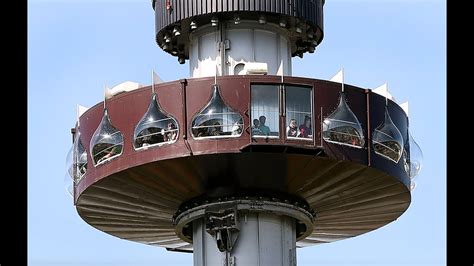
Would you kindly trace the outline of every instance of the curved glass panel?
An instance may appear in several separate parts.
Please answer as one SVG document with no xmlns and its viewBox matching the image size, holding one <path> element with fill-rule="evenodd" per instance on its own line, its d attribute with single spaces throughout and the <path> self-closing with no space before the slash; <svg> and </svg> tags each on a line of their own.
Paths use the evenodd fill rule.
<svg viewBox="0 0 474 266">
<path fill-rule="evenodd" d="M 95 165 L 98 165 L 110 160 L 122 154 L 123 146 L 123 136 L 121 132 L 112 125 L 108 115 L 107 109 L 104 109 L 103 117 L 98 127 L 94 133 L 91 139 L 90 145 L 90 149 L 92 153 L 92 158 Z"/>
<path fill-rule="evenodd" d="M 375 129 L 373 133 L 372 139 L 375 153 L 384 157 L 397 163 L 402 155 L 403 149 L 403 140 L 402 136 L 400 132 L 391 119 L 391 118 L 386 107 L 385 112 L 385 118 L 384 122 Z"/>
<path fill-rule="evenodd" d="M 404 169 L 405 171 L 408 175 L 410 178 L 410 162 L 409 157 L 407 151 L 407 147 L 405 147 L 403 151 L 403 154 L 402 154 Z"/>
<path fill-rule="evenodd" d="M 74 190 L 73 181 L 71 177 L 70 177 L 68 173 L 67 172 L 64 176 L 63 180 L 65 189 L 68 195 L 71 195 L 69 196 L 73 197 L 73 188 Z"/>
<path fill-rule="evenodd" d="M 73 172 L 74 170 L 73 163 L 73 147 L 72 145 L 67 154 L 66 160 L 66 164 L 67 174 L 72 180 L 74 174 Z"/>
<path fill-rule="evenodd" d="M 161 109 L 157 100 L 157 96 L 153 92 L 148 109 L 137 125 L 134 132 L 134 147 L 136 150 L 141 148 L 145 149 L 154 146 L 158 146 L 162 144 L 175 142 L 178 136 L 178 123 L 174 118 L 165 114 Z"/>
<path fill-rule="evenodd" d="M 410 156 L 410 161 L 409 159 L 410 165 L 410 170 L 409 174 L 410 178 L 413 178 L 417 176 L 422 168 L 423 154 L 421 149 L 417 143 L 413 138 L 410 132 L 409 131 L 409 136 Z"/>
<path fill-rule="evenodd" d="M 410 183 L 410 191 L 414 191 L 417 186 L 417 183 L 415 181 L 411 180 Z"/>
<path fill-rule="evenodd" d="M 78 181 L 83 177 L 87 170 L 87 153 L 84 147 L 80 138 L 80 133 L 76 133 L 76 139 L 74 143 L 74 162 L 76 169 L 75 176 L 75 180 Z"/>
<path fill-rule="evenodd" d="M 326 142 L 358 148 L 363 148 L 365 142 L 362 128 L 357 118 L 348 105 L 346 101 L 346 97 L 344 92 L 341 92 L 338 106 L 334 112 L 324 119 L 323 124 L 323 138 Z"/>
<path fill-rule="evenodd" d="M 192 133 L 193 137 L 198 139 L 207 138 L 234 137 L 237 137 L 241 135 L 243 130 L 243 119 L 241 115 L 225 104 L 221 96 L 217 85 L 213 85 L 213 89 L 212 96 L 210 100 L 203 109 L 202 109 L 192 118 Z"/>
</svg>

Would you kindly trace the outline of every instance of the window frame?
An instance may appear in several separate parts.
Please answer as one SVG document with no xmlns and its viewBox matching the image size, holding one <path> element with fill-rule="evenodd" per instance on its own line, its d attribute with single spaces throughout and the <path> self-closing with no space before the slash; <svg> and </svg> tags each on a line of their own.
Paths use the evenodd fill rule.
<svg viewBox="0 0 474 266">
<path fill-rule="evenodd" d="M 283 94 L 285 95 L 282 110 L 284 110 L 284 116 L 283 114 L 284 122 L 284 138 L 285 142 L 288 141 L 298 143 L 302 141 L 307 142 L 313 142 L 314 144 L 315 138 L 315 128 L 316 130 L 314 118 L 315 117 L 314 102 L 315 102 L 314 95 L 314 85 L 302 84 L 284 83 L 282 87 L 283 87 Z M 286 127 L 288 126 L 286 120 L 287 116 L 286 101 L 286 95 L 287 87 L 289 86 L 296 87 L 305 88 L 310 90 L 310 104 L 311 126 L 312 136 L 311 138 L 295 137 L 288 137 L 286 133 Z"/>
<path fill-rule="evenodd" d="M 274 136 L 252 135 L 251 130 L 250 133 L 251 139 L 258 139 L 279 140 L 283 143 L 290 143 L 299 144 L 303 143 L 308 144 L 315 144 L 315 137 L 316 133 L 315 122 L 315 101 L 314 96 L 315 94 L 314 85 L 312 84 L 285 83 L 261 82 L 250 82 L 250 103 L 249 114 L 250 128 L 251 128 L 253 118 L 252 113 L 252 87 L 255 85 L 271 85 L 278 86 L 278 102 L 279 122 L 278 129 L 279 127 L 279 132 L 278 136 Z M 312 138 L 291 137 L 287 137 L 286 130 L 287 124 L 286 120 L 287 116 L 286 103 L 286 90 L 288 86 L 293 87 L 298 87 L 305 88 L 310 90 L 310 106 L 312 129 Z"/>
<path fill-rule="evenodd" d="M 260 82 L 250 82 L 250 87 L 249 85 L 250 91 L 249 95 L 250 103 L 249 113 L 250 133 L 251 140 L 252 138 L 259 139 L 264 139 L 281 140 L 281 131 L 282 131 L 281 127 L 282 107 L 281 103 L 282 93 L 281 94 L 283 84 L 282 83 Z M 252 87 L 255 85 L 269 85 L 278 86 L 278 119 L 279 123 L 278 128 L 278 136 L 253 135 L 252 132 L 253 119 L 252 112 Z"/>
</svg>

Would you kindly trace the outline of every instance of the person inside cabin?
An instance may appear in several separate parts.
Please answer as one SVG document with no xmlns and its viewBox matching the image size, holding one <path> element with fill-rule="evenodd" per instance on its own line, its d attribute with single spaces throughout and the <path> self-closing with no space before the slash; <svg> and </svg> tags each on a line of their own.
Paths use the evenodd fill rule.
<svg viewBox="0 0 474 266">
<path fill-rule="evenodd" d="M 209 137 L 210 136 L 218 136 L 222 134 L 222 127 L 220 123 L 216 121 L 216 123 L 215 121 L 212 127 L 210 127 Z"/>
<path fill-rule="evenodd" d="M 232 132 L 231 135 L 240 135 L 242 132 L 242 124 L 243 126 L 242 118 L 239 119 L 239 120 L 235 122 L 232 128 Z"/>
<path fill-rule="evenodd" d="M 262 133 L 260 129 L 259 130 L 259 126 L 260 124 L 258 119 L 254 119 L 253 122 L 252 131 L 252 135 L 262 135 Z"/>
<path fill-rule="evenodd" d="M 167 126 L 167 132 L 165 134 L 165 141 L 169 142 L 174 141 L 177 137 L 178 131 L 176 126 L 173 122 L 169 122 Z"/>
<path fill-rule="evenodd" d="M 115 156 L 120 154 L 122 149 L 122 144 L 114 144 L 116 145 L 110 144 L 98 144 L 101 145 L 107 145 L 108 147 L 104 149 L 95 156 L 96 161 L 97 159 L 97 164 L 98 164 L 107 160 Z"/>
<path fill-rule="evenodd" d="M 259 119 L 259 128 L 262 134 L 263 135 L 268 136 L 270 135 L 270 131 L 269 127 L 265 125 L 266 119 L 266 117 L 264 116 L 260 116 Z"/>
<path fill-rule="evenodd" d="M 305 114 L 304 122 L 303 124 L 299 126 L 299 129 L 300 133 L 299 137 L 308 138 L 312 135 L 311 123 L 311 119 L 310 116 L 306 115 Z"/>
<path fill-rule="evenodd" d="M 289 124 L 286 129 L 287 137 L 299 137 L 300 135 L 300 131 L 297 126 L 297 122 L 296 119 L 291 119 Z"/>
</svg>

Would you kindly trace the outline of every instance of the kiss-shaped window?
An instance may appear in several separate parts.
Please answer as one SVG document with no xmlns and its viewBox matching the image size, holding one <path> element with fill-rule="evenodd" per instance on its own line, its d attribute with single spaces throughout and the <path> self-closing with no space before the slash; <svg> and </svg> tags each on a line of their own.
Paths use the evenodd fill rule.
<svg viewBox="0 0 474 266">
<path fill-rule="evenodd" d="M 123 134 L 117 129 L 113 126 L 108 115 L 107 109 L 104 109 L 104 113 L 101 121 L 98 127 L 95 131 L 92 137 L 90 144 L 90 149 L 92 153 L 92 157 L 93 161 L 96 166 L 113 159 L 121 155 L 123 148 Z"/>
<path fill-rule="evenodd" d="M 326 142 L 358 148 L 364 147 L 364 137 L 362 128 L 357 118 L 348 105 L 346 100 L 346 96 L 344 92 L 341 92 L 338 107 L 329 116 L 324 119 L 323 124 L 323 138 Z"/>
<path fill-rule="evenodd" d="M 158 146 L 175 142 L 178 136 L 178 122 L 171 116 L 164 113 L 157 100 L 157 95 L 153 93 L 147 110 L 137 125 L 134 132 L 134 147 L 136 150 L 141 149 L 145 149 L 154 146 Z"/>
<path fill-rule="evenodd" d="M 238 137 L 242 134 L 243 128 L 243 120 L 242 116 L 227 105 L 226 105 L 221 96 L 217 85 L 213 85 L 212 95 L 209 101 L 192 119 L 192 134 L 195 139 L 233 137 Z"/>
<path fill-rule="evenodd" d="M 386 108 L 384 122 L 375 129 L 373 133 L 372 139 L 375 152 L 376 153 L 396 163 L 397 163 L 402 155 L 403 151 L 403 139 L 401 134 L 397 127 L 394 124 L 391 118 L 387 109 Z"/>
</svg>

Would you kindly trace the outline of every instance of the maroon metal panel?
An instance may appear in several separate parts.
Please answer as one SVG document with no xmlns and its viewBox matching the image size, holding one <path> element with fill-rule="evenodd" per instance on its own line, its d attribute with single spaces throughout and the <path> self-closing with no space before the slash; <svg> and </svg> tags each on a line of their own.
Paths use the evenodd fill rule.
<svg viewBox="0 0 474 266">
<path fill-rule="evenodd" d="M 396 163 L 381 156 L 376 154 L 372 145 L 371 154 L 371 167 L 379 169 L 391 175 L 396 177 L 409 188 L 410 186 L 408 175 L 404 169 L 403 157 Z M 369 95 L 370 103 L 370 122 L 371 134 L 384 120 L 386 102 L 386 98 L 380 95 L 371 92 Z M 390 115 L 393 122 L 399 130 L 403 137 L 404 141 L 408 141 L 408 126 L 406 114 L 396 102 L 388 101 L 388 105 L 387 107 Z"/>
</svg>

